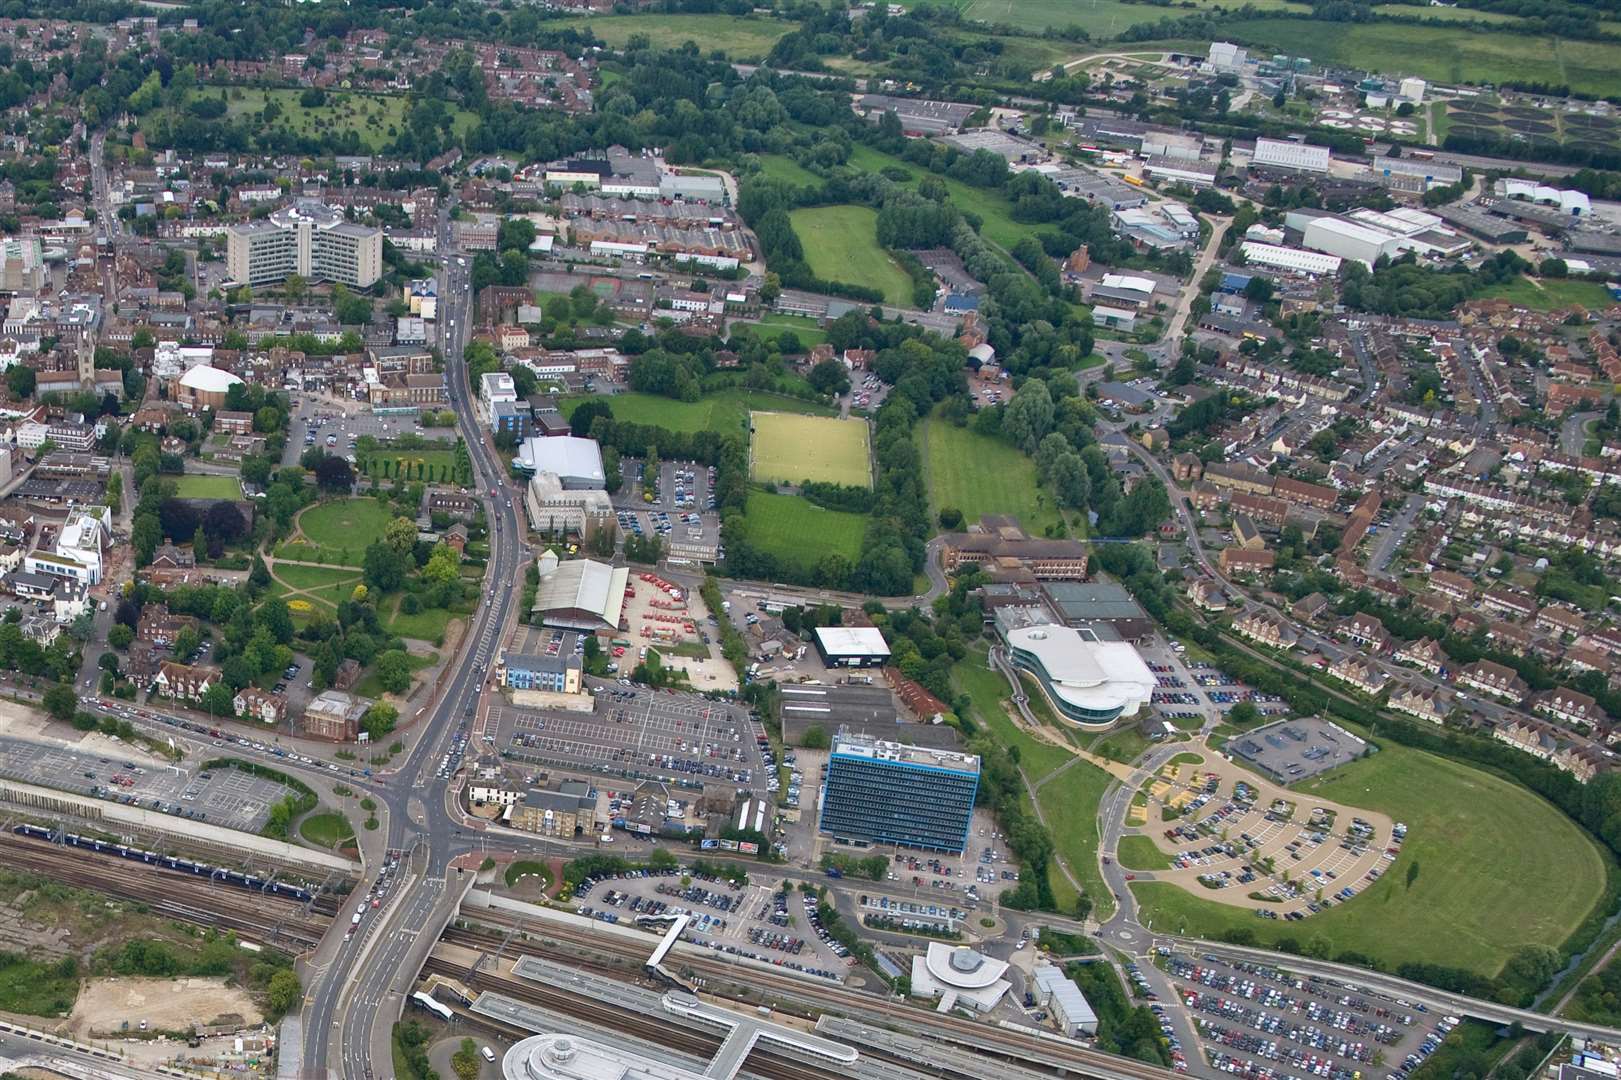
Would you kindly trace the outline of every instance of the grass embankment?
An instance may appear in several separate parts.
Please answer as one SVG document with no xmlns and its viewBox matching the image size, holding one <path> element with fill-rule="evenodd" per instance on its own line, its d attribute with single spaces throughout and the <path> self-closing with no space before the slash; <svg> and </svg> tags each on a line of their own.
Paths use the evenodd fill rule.
<svg viewBox="0 0 1621 1080">
<path fill-rule="evenodd" d="M 834 205 L 797 209 L 790 212 L 790 220 L 803 249 L 806 262 L 819 279 L 873 288 L 883 294 L 886 304 L 911 307 L 912 285 L 910 277 L 878 243 L 876 234 L 877 212 L 869 207 L 854 205 Z"/>
<path fill-rule="evenodd" d="M 1050 495 L 1038 486 L 1034 461 L 1012 446 L 933 416 L 916 425 L 932 516 L 937 516 L 941 508 L 951 507 L 961 511 L 966 525 L 985 515 L 1011 515 L 1018 518 L 1027 532 L 1038 536 L 1060 519 Z"/>
</svg>

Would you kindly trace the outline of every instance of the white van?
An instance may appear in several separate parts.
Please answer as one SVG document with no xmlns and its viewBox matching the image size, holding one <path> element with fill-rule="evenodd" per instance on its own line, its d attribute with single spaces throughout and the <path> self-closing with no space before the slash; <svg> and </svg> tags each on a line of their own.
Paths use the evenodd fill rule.
<svg viewBox="0 0 1621 1080">
<path fill-rule="evenodd" d="M 481 1048 L 481 1053 L 485 1060 L 492 1063 L 496 1061 L 496 1056 L 490 1047 L 485 1046 Z"/>
</svg>

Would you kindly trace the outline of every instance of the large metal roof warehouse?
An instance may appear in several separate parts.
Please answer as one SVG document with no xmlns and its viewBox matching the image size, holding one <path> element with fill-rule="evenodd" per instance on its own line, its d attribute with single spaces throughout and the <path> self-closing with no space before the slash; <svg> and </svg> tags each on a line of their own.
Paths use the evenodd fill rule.
<svg viewBox="0 0 1621 1080">
<path fill-rule="evenodd" d="M 533 609 L 544 625 L 586 631 L 619 630 L 629 569 L 586 559 L 559 562 L 555 553 L 548 551 L 538 560 L 539 580 Z"/>
</svg>

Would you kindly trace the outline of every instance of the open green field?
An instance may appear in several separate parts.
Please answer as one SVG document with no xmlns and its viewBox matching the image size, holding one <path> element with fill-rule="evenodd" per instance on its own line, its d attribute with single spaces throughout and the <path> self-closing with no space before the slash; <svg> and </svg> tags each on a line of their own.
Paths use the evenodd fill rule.
<svg viewBox="0 0 1621 1080">
<path fill-rule="evenodd" d="M 745 535 L 752 545 L 777 557 L 812 569 L 827 555 L 839 555 L 853 564 L 859 560 L 868 520 L 865 515 L 824 509 L 796 496 L 759 491 L 750 491 L 744 517 Z"/>
<path fill-rule="evenodd" d="M 758 60 L 764 58 L 778 40 L 796 28 L 795 24 L 774 18 L 756 16 L 740 17 L 718 14 L 644 14 L 631 16 L 596 16 L 547 22 L 548 28 L 571 27 L 590 30 L 605 44 L 616 49 L 625 47 L 633 36 L 641 35 L 656 49 L 675 49 L 690 41 L 694 43 L 706 54 L 717 49 L 725 52 L 733 61 Z"/>
<path fill-rule="evenodd" d="M 756 480 L 795 483 L 806 481 L 828 482 L 860 487 L 870 487 L 871 472 L 868 424 L 863 420 L 761 411 L 749 414 L 753 435 L 750 451 L 751 476 Z"/>
<path fill-rule="evenodd" d="M 798 185 L 820 186 L 822 178 L 811 172 L 792 159 L 784 155 L 764 154 L 759 157 L 761 167 L 761 176 L 766 179 L 781 181 Z"/>
<path fill-rule="evenodd" d="M 704 397 L 696 402 L 684 402 L 654 394 L 626 393 L 603 398 L 598 395 L 573 395 L 561 399 L 559 407 L 565 418 L 579 404 L 588 400 L 605 400 L 610 406 L 615 418 L 637 424 L 656 426 L 675 432 L 686 433 L 700 431 L 743 433 L 749 412 L 761 410 L 831 416 L 832 410 L 816 403 L 743 390 L 724 390 Z"/>
<path fill-rule="evenodd" d="M 451 621 L 459 617 L 463 612 L 441 608 L 423 608 L 415 614 L 407 614 L 400 611 L 400 603 L 403 593 L 389 596 L 380 606 L 379 611 L 385 629 L 404 638 L 432 642 L 436 644 L 442 643 L 447 628 Z"/>
<path fill-rule="evenodd" d="M 792 331 L 799 341 L 801 349 L 808 350 L 826 341 L 827 335 L 815 319 L 785 314 L 768 314 L 760 317 L 757 323 L 735 322 L 729 323 L 729 333 L 752 333 L 768 343 L 774 343 L 784 331 Z"/>
<path fill-rule="evenodd" d="M 1168 856 L 1158 848 L 1149 837 L 1140 835 L 1129 835 L 1121 837 L 1118 845 L 1117 856 L 1121 865 L 1129 869 L 1148 871 L 1169 869 L 1172 864 Z"/>
<path fill-rule="evenodd" d="M 1018 517 L 1026 530 L 1035 536 L 1058 521 L 1057 511 L 1048 495 L 1038 488 L 1034 462 L 1013 447 L 936 417 L 924 420 L 917 428 L 932 516 L 944 507 L 953 507 L 963 512 L 965 523 L 972 523 L 985 514 L 1010 514 Z"/>
<path fill-rule="evenodd" d="M 302 89 L 273 89 L 246 87 L 230 87 L 221 89 L 203 88 L 192 91 L 191 98 L 226 96 L 227 118 L 235 122 L 249 120 L 254 127 L 288 132 L 301 137 L 353 133 L 373 152 L 382 150 L 404 129 L 407 101 L 405 96 L 341 90 L 327 91 L 324 104 L 310 108 L 301 105 Z M 458 138 L 465 135 L 476 117 L 472 112 L 447 104 L 453 118 L 453 128 Z M 261 118 L 266 105 L 273 102 L 277 115 L 267 126 Z"/>
<path fill-rule="evenodd" d="M 177 497 L 193 499 L 209 499 L 236 500 L 242 497 L 239 477 L 234 476 L 205 474 L 183 474 L 175 479 Z"/>
<path fill-rule="evenodd" d="M 818 278 L 878 289 L 890 305 L 911 306 L 912 280 L 876 241 L 877 211 L 867 207 L 850 204 L 797 209 L 790 212 L 790 220 L 803 248 L 806 261 Z"/>
<path fill-rule="evenodd" d="M 353 691 L 356 695 L 372 698 L 382 698 L 387 691 L 383 687 L 375 665 L 366 671 L 366 673 L 354 686 Z M 439 657 L 437 653 L 420 654 L 408 651 L 407 657 L 410 668 L 413 674 L 436 663 Z"/>
<path fill-rule="evenodd" d="M 311 544 L 324 548 L 353 550 L 357 560 L 367 545 L 381 537 L 385 526 L 396 515 L 392 509 L 374 498 L 352 498 L 327 501 L 304 510 L 296 520 L 298 530 Z"/>
<path fill-rule="evenodd" d="M 455 470 L 455 454 L 454 450 L 421 449 L 401 450 L 382 448 L 365 456 L 363 474 L 380 480 L 391 479 L 403 469 L 407 480 L 416 480 L 450 482 Z"/>
<path fill-rule="evenodd" d="M 1621 93 L 1621 70 L 1615 63 L 1615 47 L 1611 43 L 1574 41 L 1519 33 L 1509 30 L 1486 32 L 1393 23 L 1344 23 L 1260 18 L 1227 23 L 1227 32 L 1254 45 L 1354 68 L 1415 75 L 1437 82 L 1537 82 L 1569 85 L 1574 91 L 1602 95 Z"/>
<path fill-rule="evenodd" d="M 1010 248 L 1025 236 L 1035 232 L 1034 227 L 1014 221 L 1011 215 L 1012 205 L 1001 193 L 972 186 L 947 177 L 939 177 L 946 186 L 951 202 L 961 211 L 977 216 L 982 222 L 981 235 L 999 245 Z M 912 177 L 904 186 L 914 186 L 926 175 L 933 175 L 923 168 L 859 143 L 852 148 L 849 163 L 865 171 L 877 171 L 890 166 L 906 170 Z"/>
<path fill-rule="evenodd" d="M 1378 753 L 1298 787 L 1345 805 L 1382 811 L 1410 827 L 1406 844 L 1382 878 L 1349 902 L 1312 917 L 1301 926 L 1256 919 L 1248 912 L 1213 903 L 1168 883 L 1134 883 L 1144 916 L 1157 929 L 1213 937 L 1232 927 L 1247 927 L 1268 945 L 1283 936 L 1327 939 L 1334 951 L 1355 950 L 1393 966 L 1408 960 L 1449 965 L 1495 977 L 1514 950 L 1529 942 L 1558 947 L 1591 912 L 1605 887 L 1606 859 L 1594 842 L 1552 806 L 1516 784 L 1462 764 L 1387 742 Z M 1410 887 L 1405 879 L 1416 863 L 1417 875 Z"/>
<path fill-rule="evenodd" d="M 272 589 L 273 595 L 288 596 L 327 605 L 334 609 L 343 601 L 349 598 L 362 579 L 359 570 L 346 570 L 278 563 L 274 571 Z"/>
<path fill-rule="evenodd" d="M 1110 893 L 1102 878 L 1099 863 L 1099 834 L 1098 807 L 1113 778 L 1104 770 L 1081 759 L 1074 759 L 1074 763 L 1055 774 L 1034 793 L 1052 833 L 1056 849 L 1065 864 L 1100 911 L 1113 909 L 1113 902 Z"/>
<path fill-rule="evenodd" d="M 1532 279 L 1522 276 L 1516 279 L 1492 286 L 1481 294 L 1481 298 L 1504 298 L 1526 308 L 1543 311 L 1567 307 L 1574 304 L 1590 309 L 1603 309 L 1614 303 L 1606 286 L 1600 282 L 1566 279 Z"/>
</svg>

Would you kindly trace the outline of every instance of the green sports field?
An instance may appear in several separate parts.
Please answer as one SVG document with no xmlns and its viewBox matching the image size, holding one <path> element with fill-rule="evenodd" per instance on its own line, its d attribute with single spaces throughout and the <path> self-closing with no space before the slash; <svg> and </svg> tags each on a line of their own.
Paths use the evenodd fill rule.
<svg viewBox="0 0 1621 1080">
<path fill-rule="evenodd" d="M 1030 534 L 1038 535 L 1059 519 L 1051 498 L 1038 487 L 1034 462 L 1011 446 L 936 417 L 925 420 L 917 426 L 932 516 L 944 507 L 953 507 L 963 512 L 965 523 L 971 523 L 986 514 L 1016 516 Z"/>
<path fill-rule="evenodd" d="M 912 280 L 878 244 L 876 236 L 877 212 L 866 206 L 836 205 L 793 210 L 788 216 L 804 251 L 806 261 L 818 278 L 878 289 L 890 305 L 911 306 Z"/>
<path fill-rule="evenodd" d="M 749 413 L 755 409 L 832 416 L 832 410 L 814 403 L 750 391 L 724 390 L 704 397 L 696 402 L 684 402 L 654 394 L 626 393 L 603 397 L 596 395 L 571 395 L 560 400 L 560 410 L 566 418 L 579 403 L 593 399 L 605 401 L 611 408 L 615 418 L 631 423 L 661 427 L 674 432 L 685 433 L 703 431 L 742 434 Z"/>
<path fill-rule="evenodd" d="M 1168 883 L 1134 883 L 1144 918 L 1157 929 L 1213 937 L 1234 926 L 1247 927 L 1268 945 L 1287 935 L 1301 941 L 1322 938 L 1336 951 L 1355 950 L 1392 966 L 1414 960 L 1464 968 L 1494 977 L 1517 948 L 1530 942 L 1558 947 L 1591 912 L 1604 892 L 1607 859 L 1594 842 L 1555 808 L 1518 785 L 1460 763 L 1386 742 L 1378 753 L 1300 787 L 1346 805 L 1378 810 L 1409 826 L 1408 842 L 1382 878 L 1350 901 L 1295 925 L 1267 921 L 1203 899 Z M 1406 879 L 1413 865 L 1419 868 L 1410 886 Z"/>
<path fill-rule="evenodd" d="M 750 491 L 744 517 L 745 534 L 750 544 L 783 560 L 811 569 L 828 555 L 838 555 L 853 563 L 859 559 L 868 519 L 865 515 L 824 509 L 796 496 L 759 491 Z"/>
<path fill-rule="evenodd" d="M 222 499 L 237 500 L 242 498 L 239 478 L 235 476 L 204 474 L 184 474 L 175 479 L 177 497 L 195 499 Z"/>
<path fill-rule="evenodd" d="M 868 427 L 865 420 L 810 416 L 790 413 L 752 412 L 750 418 L 753 434 L 750 452 L 752 478 L 761 481 L 796 483 L 807 481 L 829 482 L 859 487 L 870 487 L 871 471 Z"/>
</svg>

